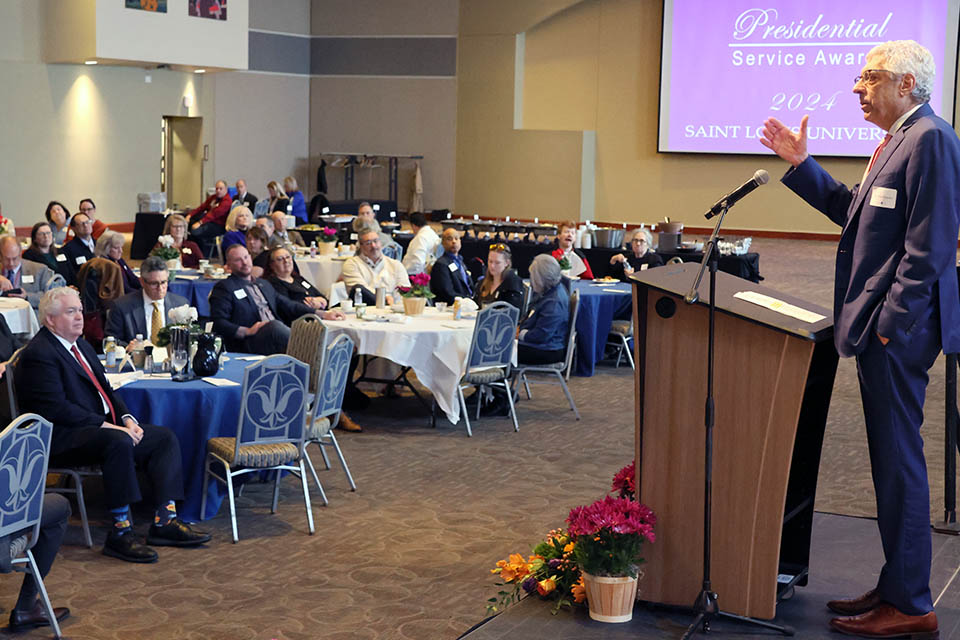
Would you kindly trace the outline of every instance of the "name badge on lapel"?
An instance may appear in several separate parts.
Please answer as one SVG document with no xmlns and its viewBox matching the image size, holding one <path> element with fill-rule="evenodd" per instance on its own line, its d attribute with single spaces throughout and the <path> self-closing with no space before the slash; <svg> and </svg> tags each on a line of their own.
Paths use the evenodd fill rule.
<svg viewBox="0 0 960 640">
<path fill-rule="evenodd" d="M 242 300 L 246 298 L 248 296 L 247 295 L 244 289 L 236 289 L 233 293 L 238 300 Z"/>
<path fill-rule="evenodd" d="M 457 264 L 455 263 L 449 263 L 448 268 L 451 272 L 455 272 L 459 269 Z"/>
<path fill-rule="evenodd" d="M 870 206 L 891 209 L 895 208 L 897 197 L 897 190 L 883 187 L 873 187 L 870 200 Z"/>
<path fill-rule="evenodd" d="M 83 256 L 78 256 L 75 260 L 76 265 L 81 265 L 86 263 L 87 259 Z"/>
<path fill-rule="evenodd" d="M 57 254 L 56 257 L 56 261 L 59 262 L 66 262 L 68 257 L 64 254 Z"/>
<path fill-rule="evenodd" d="M 24 274 L 21 279 L 23 284 L 33 284 L 34 282 L 34 275 Z"/>
</svg>

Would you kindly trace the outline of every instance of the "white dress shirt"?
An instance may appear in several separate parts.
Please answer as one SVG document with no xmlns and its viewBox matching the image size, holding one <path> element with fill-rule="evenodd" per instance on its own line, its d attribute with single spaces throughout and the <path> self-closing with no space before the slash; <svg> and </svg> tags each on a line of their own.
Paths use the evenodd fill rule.
<svg viewBox="0 0 960 640">
<path fill-rule="evenodd" d="M 441 239 L 428 224 L 422 227 L 412 239 L 403 258 L 403 265 L 410 275 L 424 272 L 428 266 L 434 262 L 441 244 Z"/>
</svg>

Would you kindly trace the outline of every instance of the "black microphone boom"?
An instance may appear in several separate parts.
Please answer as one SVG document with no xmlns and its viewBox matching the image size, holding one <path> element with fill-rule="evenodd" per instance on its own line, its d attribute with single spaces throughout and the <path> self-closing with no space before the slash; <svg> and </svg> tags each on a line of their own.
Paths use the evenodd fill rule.
<svg viewBox="0 0 960 640">
<path fill-rule="evenodd" d="M 769 180 L 769 175 L 766 170 L 758 169 L 752 178 L 732 192 L 726 195 L 716 202 L 708 211 L 705 215 L 705 219 L 709 219 L 718 214 L 726 206 L 727 208 L 731 207 L 738 201 L 760 186 L 766 184 Z"/>
</svg>

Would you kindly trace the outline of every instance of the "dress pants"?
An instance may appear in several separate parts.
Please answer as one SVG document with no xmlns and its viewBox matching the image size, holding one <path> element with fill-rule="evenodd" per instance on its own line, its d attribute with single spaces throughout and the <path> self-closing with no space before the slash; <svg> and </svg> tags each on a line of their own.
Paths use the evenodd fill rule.
<svg viewBox="0 0 960 640">
<path fill-rule="evenodd" d="M 200 248 L 204 256 L 211 256 L 214 245 L 214 239 L 218 236 L 222 236 L 225 232 L 225 227 L 221 225 L 211 222 L 207 222 L 190 231 L 189 238 L 195 242 Z"/>
<path fill-rule="evenodd" d="M 107 507 L 111 509 L 138 502 L 142 499 L 135 470 L 138 466 L 144 470 L 151 482 L 157 505 L 165 505 L 168 500 L 183 500 L 182 460 L 178 441 L 174 433 L 165 427 L 141 423 L 144 435 L 140 443 L 135 445 L 127 432 L 116 429 L 93 427 L 64 429 L 58 434 L 55 428 L 50 467 L 98 466 L 102 469 Z"/>
<path fill-rule="evenodd" d="M 285 353 L 291 332 L 290 328 L 280 320 L 272 320 L 258 330 L 255 334 L 244 339 L 243 343 L 245 352 L 256 354 L 268 355 Z"/>
<path fill-rule="evenodd" d="M 59 494 L 48 493 L 44 495 L 40 526 L 37 541 L 32 550 L 35 561 L 42 577 L 46 577 L 50 570 L 68 525 L 68 519 L 71 513 L 70 503 L 67 498 Z M 39 590 L 33 576 L 27 574 L 24 578 L 21 588 L 16 608 L 22 611 L 31 608 L 36 600 Z"/>
<path fill-rule="evenodd" d="M 877 587 L 883 599 L 907 615 L 922 615 L 934 610 L 930 590 L 931 542 L 928 482 L 920 428 L 923 420 L 923 407 L 929 371 L 941 349 L 938 306 L 935 301 L 921 316 L 910 331 L 908 343 L 890 341 L 885 347 L 873 333 L 865 350 L 856 357 L 877 504 L 878 522 L 885 559 Z"/>
</svg>

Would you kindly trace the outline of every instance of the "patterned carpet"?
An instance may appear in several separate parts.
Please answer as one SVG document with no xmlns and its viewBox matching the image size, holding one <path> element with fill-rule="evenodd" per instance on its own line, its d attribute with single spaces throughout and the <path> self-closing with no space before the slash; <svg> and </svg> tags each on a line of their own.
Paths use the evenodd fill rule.
<svg viewBox="0 0 960 640">
<path fill-rule="evenodd" d="M 231 545 L 226 507 L 206 525 L 216 536 L 208 548 L 195 550 L 160 549 L 160 563 L 141 567 L 106 558 L 80 545 L 79 527 L 74 525 L 46 583 L 57 606 L 69 606 L 74 614 L 63 626 L 68 638 L 97 640 L 162 638 L 228 640 L 396 638 L 409 639 L 455 638 L 484 617 L 485 600 L 496 593 L 488 569 L 510 552 L 525 552 L 549 529 L 561 525 L 570 507 L 599 498 L 607 491 L 611 476 L 633 456 L 633 395 L 631 370 L 601 366 L 593 378 L 571 378 L 571 390 L 584 419 L 577 422 L 566 408 L 560 389 L 535 386 L 533 400 L 520 403 L 521 431 L 515 434 L 508 418 L 487 418 L 474 425 L 474 438 L 445 421 L 433 430 L 421 406 L 411 397 L 375 399 L 370 410 L 355 415 L 366 431 L 339 436 L 359 488 L 352 494 L 340 470 L 321 472 L 331 506 L 314 508 L 318 532 L 309 537 L 297 480 L 285 479 L 278 514 L 269 515 L 269 485 L 248 485 L 240 501 L 240 543 Z M 820 477 L 818 510 L 868 516 L 874 512 L 862 417 L 853 364 L 842 360 L 832 403 Z M 756 239 L 766 285 L 828 307 L 831 301 L 833 244 Z M 942 502 L 942 452 L 943 362 L 934 367 L 928 398 L 926 436 L 935 516 Z M 105 533 L 95 481 L 90 483 L 90 509 L 98 545 Z M 0 606 L 11 607 L 20 578 L 0 578 Z M 136 512 L 136 529 L 145 531 L 148 513 Z M 39 631 L 16 637 L 50 637 Z"/>
</svg>

